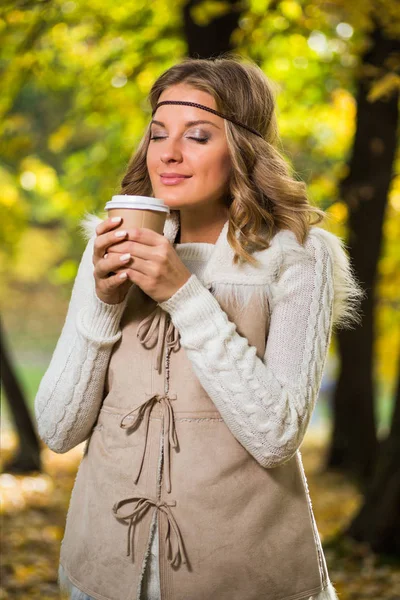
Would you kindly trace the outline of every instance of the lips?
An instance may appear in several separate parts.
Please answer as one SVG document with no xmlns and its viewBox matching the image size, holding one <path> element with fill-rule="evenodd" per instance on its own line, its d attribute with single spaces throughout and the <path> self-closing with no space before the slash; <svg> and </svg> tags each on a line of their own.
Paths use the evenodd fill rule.
<svg viewBox="0 0 400 600">
<path fill-rule="evenodd" d="M 165 178 L 176 178 L 180 177 L 184 178 L 188 178 L 190 177 L 189 175 L 185 175 L 176 173 L 167 173 L 163 174 L 160 174 L 160 177 Z"/>
<path fill-rule="evenodd" d="M 160 175 L 161 182 L 165 185 L 174 185 L 178 183 L 180 183 L 191 177 L 192 176 L 187 176 L 183 175 L 168 173 L 170 174 Z"/>
</svg>

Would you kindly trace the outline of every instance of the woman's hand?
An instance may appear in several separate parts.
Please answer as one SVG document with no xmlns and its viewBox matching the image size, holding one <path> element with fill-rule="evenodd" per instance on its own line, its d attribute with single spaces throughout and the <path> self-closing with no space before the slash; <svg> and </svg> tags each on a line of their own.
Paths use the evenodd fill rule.
<svg viewBox="0 0 400 600">
<path fill-rule="evenodd" d="M 94 247 L 93 258 L 96 293 L 99 299 L 108 304 L 116 304 L 122 302 L 132 284 L 127 275 L 123 279 L 120 274 L 125 272 L 117 270 L 122 266 L 125 266 L 130 259 L 129 257 L 123 261 L 120 260 L 121 253 L 111 252 L 107 253 L 111 245 L 115 244 L 122 239 L 115 236 L 114 228 L 120 225 L 122 219 L 114 223 L 109 217 L 97 225 L 96 230 L 97 237 L 94 242 Z"/>
<path fill-rule="evenodd" d="M 125 236 L 119 239 L 125 240 L 120 244 L 114 245 L 109 251 L 108 256 L 112 256 L 118 249 L 118 253 L 129 253 L 133 261 L 128 261 L 129 266 L 123 270 L 127 272 L 130 281 L 136 284 L 149 296 L 157 302 L 162 302 L 170 298 L 190 278 L 191 273 L 183 263 L 167 238 L 147 228 L 127 229 Z"/>
</svg>

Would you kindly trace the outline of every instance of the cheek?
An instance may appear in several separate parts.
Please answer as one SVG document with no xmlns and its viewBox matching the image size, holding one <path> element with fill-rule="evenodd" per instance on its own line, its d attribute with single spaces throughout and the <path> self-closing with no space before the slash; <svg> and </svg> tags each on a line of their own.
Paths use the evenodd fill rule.
<svg viewBox="0 0 400 600">
<path fill-rule="evenodd" d="M 204 167 L 203 171 L 209 181 L 209 184 L 215 187 L 222 183 L 220 182 L 225 182 L 229 176 L 230 172 L 231 164 L 229 155 L 221 155 L 221 153 L 217 153 L 213 156 L 208 156 L 206 164 L 204 162 Z"/>
</svg>

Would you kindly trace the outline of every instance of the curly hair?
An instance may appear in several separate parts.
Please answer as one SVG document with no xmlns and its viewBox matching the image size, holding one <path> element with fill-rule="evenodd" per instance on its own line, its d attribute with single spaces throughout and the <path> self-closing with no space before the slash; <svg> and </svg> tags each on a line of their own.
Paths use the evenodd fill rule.
<svg viewBox="0 0 400 600">
<path fill-rule="evenodd" d="M 184 83 L 212 95 L 219 111 L 257 130 L 263 137 L 258 136 L 244 128 L 224 119 L 226 138 L 232 164 L 232 172 L 225 200 L 227 205 L 229 221 L 227 239 L 234 252 L 234 264 L 240 260 L 254 265 L 257 261 L 250 253 L 268 248 L 271 239 L 279 229 L 291 229 L 300 243 L 304 244 L 310 227 L 322 221 L 327 215 L 308 201 L 305 182 L 294 179 L 292 169 L 278 149 L 280 142 L 275 111 L 275 100 L 273 84 L 258 65 L 231 52 L 227 52 L 215 58 L 205 59 L 186 58 L 160 75 L 151 88 L 148 98 L 153 111 L 162 92 L 175 84 Z M 151 183 L 146 164 L 146 156 L 150 138 L 150 123 L 129 163 L 121 185 L 120 194 L 153 195 Z"/>
</svg>

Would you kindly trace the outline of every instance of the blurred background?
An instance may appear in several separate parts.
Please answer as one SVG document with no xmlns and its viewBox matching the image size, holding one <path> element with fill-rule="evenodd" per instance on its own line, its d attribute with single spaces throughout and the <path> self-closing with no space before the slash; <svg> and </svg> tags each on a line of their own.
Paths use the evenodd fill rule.
<svg viewBox="0 0 400 600">
<path fill-rule="evenodd" d="M 254 60 L 276 85 L 278 118 L 284 151 L 297 176 L 307 183 L 310 200 L 329 212 L 327 228 L 345 239 L 354 269 L 366 292 L 361 327 L 334 335 L 317 406 L 301 449 L 312 501 L 332 580 L 341 600 L 400 599 L 400 187 L 399 164 L 400 6 L 395 0 L 317 1 L 300 0 L 193 1 L 113 2 L 109 0 L 23 0 L 12 2 L 3 0 L 0 9 L 0 67 L 1 71 L 0 120 L 0 171 L 1 375 L 1 502 L 2 538 L 0 598 L 57 598 L 58 555 L 72 486 L 82 452 L 82 445 L 61 456 L 50 451 L 37 437 L 33 403 L 39 383 L 49 363 L 64 322 L 73 283 L 85 244 L 77 224 L 86 211 L 102 214 L 105 203 L 118 190 L 123 173 L 151 115 L 146 96 L 157 76 L 184 57 L 210 58 L 231 51 Z"/>
</svg>

